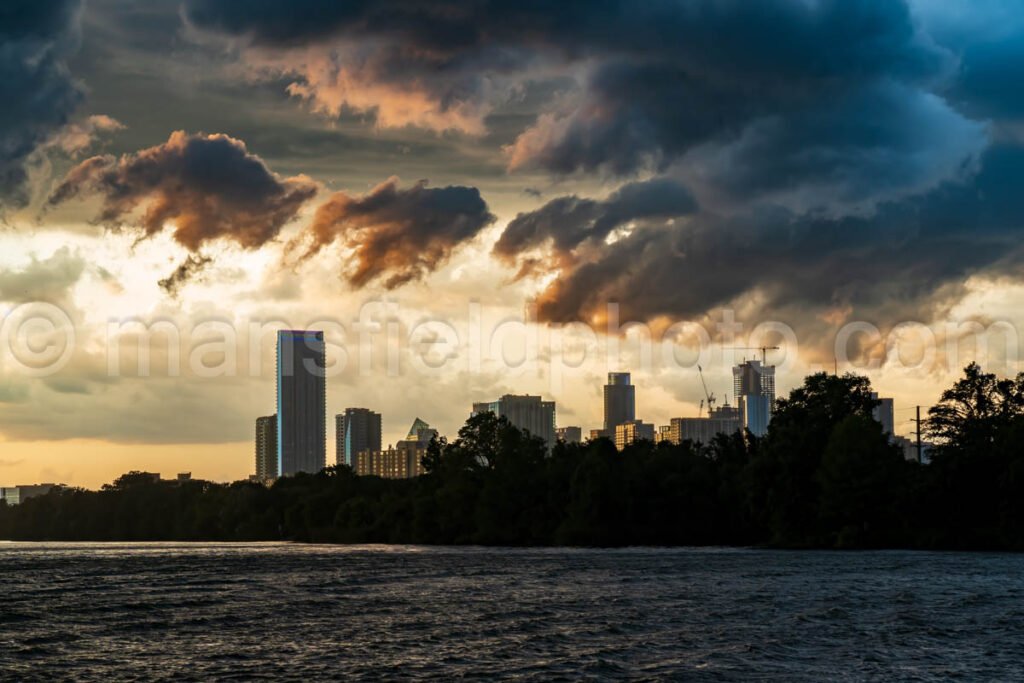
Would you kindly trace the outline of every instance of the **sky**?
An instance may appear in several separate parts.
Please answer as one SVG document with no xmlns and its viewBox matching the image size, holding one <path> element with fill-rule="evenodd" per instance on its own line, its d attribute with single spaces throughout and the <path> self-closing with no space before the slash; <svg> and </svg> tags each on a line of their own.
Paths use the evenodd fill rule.
<svg viewBox="0 0 1024 683">
<path fill-rule="evenodd" d="M 273 331 L 282 327 L 325 329 L 329 345 L 328 415 L 359 406 L 383 413 L 385 443 L 400 439 L 417 416 L 453 437 L 475 402 L 523 392 L 555 399 L 559 426 L 600 427 L 602 386 L 607 371 L 633 371 L 639 417 L 656 425 L 699 412 L 704 395 L 698 365 L 720 405 L 731 397 L 731 364 L 766 352 L 783 394 L 813 371 L 860 372 L 896 404 L 897 433 L 910 433 L 914 405 L 930 406 L 971 360 L 1003 375 L 1020 372 L 1017 333 L 1023 315 L 1024 143 L 1024 13 L 1016 0 L 672 0 L 459 1 L 10 0 L 0 12 L 0 486 L 49 481 L 94 488 L 131 469 L 232 481 L 252 473 L 254 418 L 275 412 Z"/>
</svg>

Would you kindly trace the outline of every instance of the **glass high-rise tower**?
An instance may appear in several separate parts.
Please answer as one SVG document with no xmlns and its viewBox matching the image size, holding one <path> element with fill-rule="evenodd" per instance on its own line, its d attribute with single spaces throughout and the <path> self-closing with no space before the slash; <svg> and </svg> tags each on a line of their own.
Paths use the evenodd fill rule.
<svg viewBox="0 0 1024 683">
<path fill-rule="evenodd" d="M 631 383 L 631 374 L 626 372 L 613 372 L 608 374 L 608 382 L 604 387 L 604 430 L 606 437 L 614 439 L 616 427 L 621 424 L 635 421 L 635 387 Z"/>
<path fill-rule="evenodd" d="M 764 436 L 767 432 L 775 401 L 775 366 L 764 366 L 759 360 L 748 360 L 733 368 L 734 384 L 734 393 L 740 413 L 742 426 L 756 436 Z"/>
<path fill-rule="evenodd" d="M 346 464 L 355 468 L 358 453 L 365 451 L 380 451 L 382 447 L 382 422 L 380 414 L 365 408 L 347 408 L 344 413 L 336 416 L 336 461 L 338 465 Z"/>
<path fill-rule="evenodd" d="M 326 466 L 326 367 L 324 337 L 322 331 L 279 330 L 277 341 L 277 463 L 279 476 L 289 476 L 300 472 L 317 473 Z"/>
</svg>

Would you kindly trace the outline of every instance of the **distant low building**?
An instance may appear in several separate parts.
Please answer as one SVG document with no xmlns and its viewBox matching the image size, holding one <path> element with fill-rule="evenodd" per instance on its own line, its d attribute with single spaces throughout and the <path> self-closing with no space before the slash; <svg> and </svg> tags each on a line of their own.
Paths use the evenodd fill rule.
<svg viewBox="0 0 1024 683">
<path fill-rule="evenodd" d="M 389 479 L 410 479 L 426 473 L 425 469 L 422 464 L 422 460 L 427 453 L 427 449 L 417 444 L 405 445 L 399 441 L 399 445 L 380 451 L 363 451 L 357 454 L 356 459 L 355 473 L 360 476 L 376 476 Z"/>
<path fill-rule="evenodd" d="M 663 439 L 677 445 L 689 440 L 694 443 L 709 444 L 719 434 L 730 435 L 742 429 L 742 423 L 738 409 L 729 405 L 711 410 L 708 417 L 672 418 L 668 427 L 661 427 L 668 430 Z"/>
<path fill-rule="evenodd" d="M 356 454 L 354 466 L 355 473 L 360 476 L 375 476 L 391 479 L 404 479 L 413 478 L 427 473 L 422 463 L 432 440 L 438 432 L 421 419 L 416 418 L 405 439 L 398 442 L 392 447 L 382 450 L 363 450 Z"/>
<path fill-rule="evenodd" d="M 58 486 L 57 484 L 49 483 L 42 484 L 22 485 L 7 487 L 0 487 L 0 499 L 10 505 L 17 505 L 31 498 L 45 495 Z"/>
<path fill-rule="evenodd" d="M 617 449 L 622 450 L 627 446 L 642 440 L 655 441 L 655 432 L 654 425 L 649 423 L 645 423 L 640 420 L 633 420 L 617 425 L 615 431 L 615 442 Z"/>
<path fill-rule="evenodd" d="M 905 460 L 915 462 L 919 461 L 923 464 L 929 464 L 931 461 L 932 452 L 935 447 L 934 443 L 922 442 L 919 455 L 916 440 L 901 436 L 894 436 L 892 442 L 901 448 Z"/>
<path fill-rule="evenodd" d="M 884 433 L 892 437 L 895 435 L 894 402 L 892 398 L 888 398 L 880 397 L 876 392 L 872 392 L 871 397 L 880 403 L 874 407 L 872 412 L 874 419 L 879 422 L 882 427 Z"/>
<path fill-rule="evenodd" d="M 594 440 L 602 438 L 606 438 L 610 439 L 614 441 L 615 435 L 613 430 L 610 432 L 604 429 L 591 429 L 589 433 L 589 440 Z"/>
<path fill-rule="evenodd" d="M 556 437 L 555 428 L 556 407 L 554 401 L 544 401 L 540 396 L 522 395 L 505 395 L 496 401 L 474 403 L 472 407 L 472 415 L 489 412 L 501 417 L 505 417 L 512 425 L 544 440 L 549 448 L 554 445 Z"/>
<path fill-rule="evenodd" d="M 582 440 L 582 429 L 577 426 L 569 426 L 565 427 L 556 428 L 556 438 L 560 441 L 567 443 L 580 443 Z"/>
</svg>

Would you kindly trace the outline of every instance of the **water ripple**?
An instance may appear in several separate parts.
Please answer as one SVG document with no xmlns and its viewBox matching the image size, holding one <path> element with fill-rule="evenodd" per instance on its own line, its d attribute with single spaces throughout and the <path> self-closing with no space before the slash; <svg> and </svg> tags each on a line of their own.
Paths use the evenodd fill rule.
<svg viewBox="0 0 1024 683">
<path fill-rule="evenodd" d="M 531 550 L 266 544 L 4 544 L 0 549 L 0 678 L 16 680 L 396 680 L 476 678 L 549 681 L 568 680 L 944 680 L 948 678 L 1024 681 L 1024 558 L 1015 555 L 893 552 L 850 553 L 707 549 Z"/>
</svg>

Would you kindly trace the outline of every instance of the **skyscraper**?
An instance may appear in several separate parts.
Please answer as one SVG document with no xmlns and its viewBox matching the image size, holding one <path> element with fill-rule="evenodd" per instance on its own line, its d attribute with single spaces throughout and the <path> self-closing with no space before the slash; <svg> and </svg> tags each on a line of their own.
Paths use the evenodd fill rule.
<svg viewBox="0 0 1024 683">
<path fill-rule="evenodd" d="M 326 463 L 326 364 L 323 331 L 280 330 L 278 334 L 277 348 L 277 470 L 279 476 L 289 476 L 300 472 L 315 473 L 323 469 Z"/>
<path fill-rule="evenodd" d="M 472 411 L 474 415 L 485 412 L 491 412 L 500 417 L 505 417 L 513 425 L 543 439 L 549 448 L 555 444 L 555 414 L 556 410 L 554 401 L 543 401 L 540 396 L 520 395 L 504 395 L 497 401 L 490 402 L 474 403 Z"/>
<path fill-rule="evenodd" d="M 760 360 L 748 360 L 733 368 L 734 388 L 742 426 L 756 436 L 762 436 L 767 433 L 767 429 L 775 403 L 775 367 L 762 365 Z"/>
<path fill-rule="evenodd" d="M 255 435 L 255 471 L 256 479 L 262 482 L 274 479 L 278 476 L 277 445 L 277 415 L 256 418 Z"/>
<path fill-rule="evenodd" d="M 892 398 L 881 398 L 876 392 L 872 392 L 871 397 L 880 402 L 872 411 L 874 419 L 880 423 L 884 433 L 891 437 L 895 434 L 894 429 L 894 402 Z"/>
<path fill-rule="evenodd" d="M 635 420 L 635 388 L 631 383 L 630 373 L 617 372 L 608 374 L 608 383 L 604 387 L 604 423 L 603 430 L 610 438 L 614 438 L 616 427 L 621 424 Z"/>
<path fill-rule="evenodd" d="M 343 414 L 336 415 L 336 461 L 338 465 L 345 464 L 354 467 L 356 462 L 356 455 L 362 450 L 381 451 L 381 442 L 382 426 L 380 414 L 365 408 L 347 408 Z"/>
</svg>

